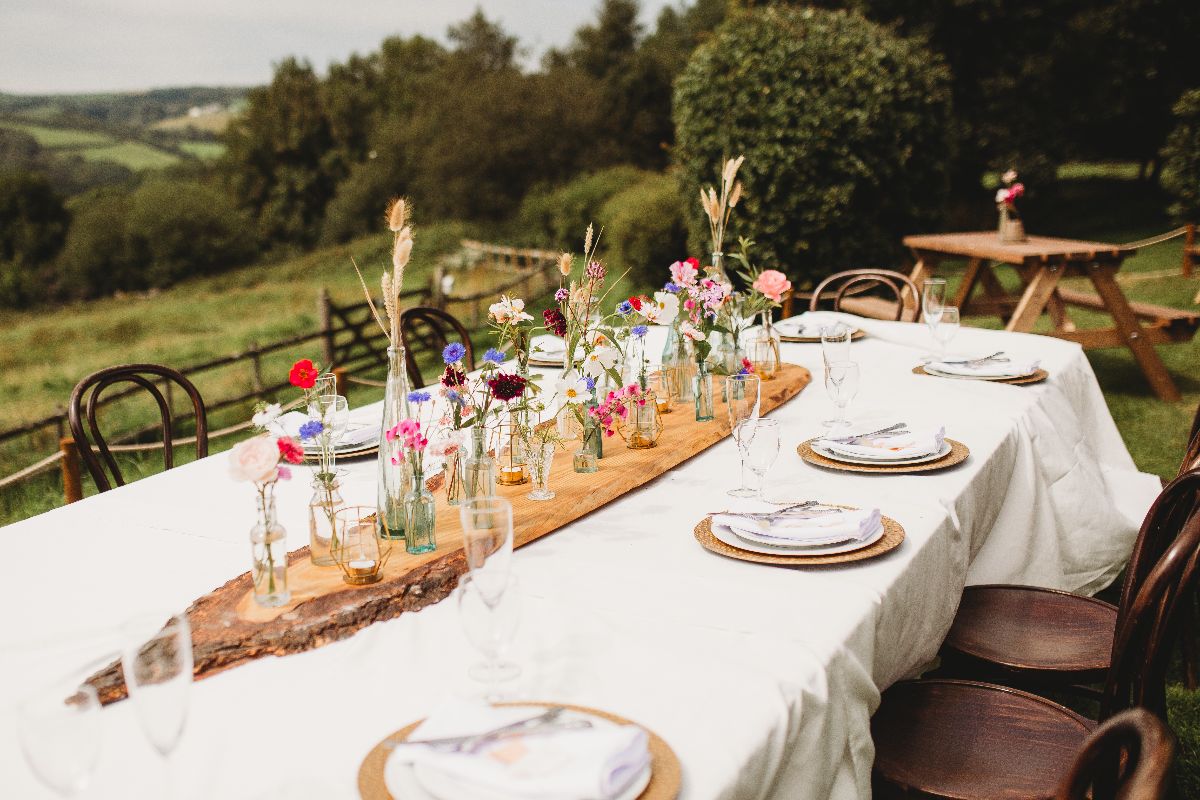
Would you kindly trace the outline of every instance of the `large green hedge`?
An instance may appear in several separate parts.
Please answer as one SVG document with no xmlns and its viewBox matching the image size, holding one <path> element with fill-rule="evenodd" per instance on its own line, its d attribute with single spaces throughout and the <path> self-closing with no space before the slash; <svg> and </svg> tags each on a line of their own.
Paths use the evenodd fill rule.
<svg viewBox="0 0 1200 800">
<path fill-rule="evenodd" d="M 779 267 L 804 282 L 844 268 L 893 263 L 900 253 L 900 236 L 936 225 L 946 195 L 951 129 L 949 74 L 941 61 L 918 41 L 900 37 L 854 13 L 773 5 L 733 15 L 693 56 L 675 88 L 676 151 L 696 240 L 704 241 L 698 187 L 715 182 L 722 161 L 732 155 L 746 155 L 742 173 L 748 196 L 737 208 L 725 248 L 739 233 L 756 239 L 765 266 Z"/>
<path fill-rule="evenodd" d="M 605 228 L 601 242 L 611 269 L 626 270 L 635 289 L 657 289 L 667 278 L 667 266 L 673 262 L 685 257 L 688 233 L 684 207 L 680 197 L 678 180 L 675 175 L 650 173 L 637 183 L 615 195 L 602 207 L 599 219 Z"/>
<path fill-rule="evenodd" d="M 543 186 L 528 193 L 522 201 L 518 216 L 520 236 L 527 245 L 552 249 L 577 250 L 581 247 L 585 229 L 589 223 L 606 224 L 601 217 L 601 210 L 611 198 L 652 174 L 630 166 L 618 166 L 579 176 L 565 184 L 555 187 Z"/>
<path fill-rule="evenodd" d="M 1177 125 L 1170 135 L 1163 150 L 1164 162 L 1164 183 L 1177 199 L 1171 210 L 1173 215 L 1181 222 L 1200 222 L 1200 88 L 1184 93 L 1175 106 L 1174 113 L 1178 121 Z"/>
</svg>

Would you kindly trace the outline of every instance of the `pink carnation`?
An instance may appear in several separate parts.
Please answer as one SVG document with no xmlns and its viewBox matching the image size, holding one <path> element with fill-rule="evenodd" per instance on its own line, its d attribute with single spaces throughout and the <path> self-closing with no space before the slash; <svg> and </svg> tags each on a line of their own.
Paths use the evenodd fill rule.
<svg viewBox="0 0 1200 800">
<path fill-rule="evenodd" d="M 669 269 L 673 283 L 683 287 L 694 285 L 696 281 L 698 273 L 698 262 L 694 259 L 674 262 Z"/>
</svg>

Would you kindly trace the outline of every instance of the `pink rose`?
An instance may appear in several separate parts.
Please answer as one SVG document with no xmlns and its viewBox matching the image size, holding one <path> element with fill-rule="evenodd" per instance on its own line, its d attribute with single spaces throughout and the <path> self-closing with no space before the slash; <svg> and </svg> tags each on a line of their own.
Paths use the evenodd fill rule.
<svg viewBox="0 0 1200 800">
<path fill-rule="evenodd" d="M 1025 188 L 1023 183 L 1014 183 L 1009 190 L 1009 196 L 1010 202 L 1023 196 L 1025 192 Z"/>
<path fill-rule="evenodd" d="M 262 435 L 241 442 L 234 446 L 230 452 L 229 468 L 231 477 L 235 480 L 263 483 L 275 480 L 278 475 L 277 468 L 280 456 L 278 447 L 274 439 L 267 435 Z"/>
<path fill-rule="evenodd" d="M 780 302 L 784 295 L 792 289 L 792 284 L 781 271 L 769 269 L 763 271 L 753 283 L 752 288 L 758 291 L 773 301 Z"/>
</svg>

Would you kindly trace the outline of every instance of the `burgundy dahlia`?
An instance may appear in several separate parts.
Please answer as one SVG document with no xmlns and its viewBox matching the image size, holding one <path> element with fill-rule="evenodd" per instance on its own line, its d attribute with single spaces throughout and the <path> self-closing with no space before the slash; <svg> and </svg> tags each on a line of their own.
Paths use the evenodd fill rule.
<svg viewBox="0 0 1200 800">
<path fill-rule="evenodd" d="M 567 322 L 561 310 L 557 308 L 549 308 L 544 311 L 543 315 L 545 323 L 545 328 L 557 336 L 561 337 L 565 337 L 567 333 Z"/>
<path fill-rule="evenodd" d="M 466 383 L 466 375 L 464 371 L 456 368 L 452 365 L 447 365 L 441 380 L 442 385 L 451 388 L 463 387 Z"/>
<path fill-rule="evenodd" d="M 498 400 L 506 402 L 521 396 L 525 390 L 526 379 L 518 375 L 502 373 L 498 373 L 495 377 L 488 381 L 488 385 L 494 398 Z"/>
</svg>

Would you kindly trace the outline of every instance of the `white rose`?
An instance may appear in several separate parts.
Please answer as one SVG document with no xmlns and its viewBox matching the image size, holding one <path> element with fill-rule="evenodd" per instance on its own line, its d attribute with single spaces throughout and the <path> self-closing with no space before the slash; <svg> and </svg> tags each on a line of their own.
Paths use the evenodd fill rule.
<svg viewBox="0 0 1200 800">
<path fill-rule="evenodd" d="M 260 411 L 255 413 L 252 417 L 252 424 L 261 428 L 265 428 L 277 420 L 282 412 L 281 405 L 277 403 L 268 405 Z"/>
<path fill-rule="evenodd" d="M 270 482 L 276 478 L 279 459 L 279 450 L 277 444 L 270 436 L 262 435 L 241 442 L 234 446 L 230 452 L 229 470 L 232 478 L 239 481 Z"/>
</svg>

